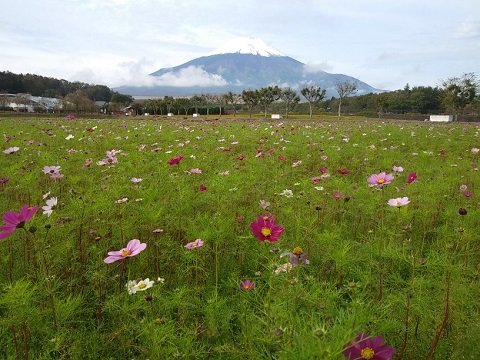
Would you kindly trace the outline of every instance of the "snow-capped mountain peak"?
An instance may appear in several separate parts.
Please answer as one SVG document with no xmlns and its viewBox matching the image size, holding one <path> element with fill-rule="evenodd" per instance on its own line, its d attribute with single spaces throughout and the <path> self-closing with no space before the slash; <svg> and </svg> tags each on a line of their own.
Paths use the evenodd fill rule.
<svg viewBox="0 0 480 360">
<path fill-rule="evenodd" d="M 279 51 L 271 47 L 262 40 L 257 38 L 249 37 L 239 37 L 220 47 L 213 51 L 208 55 L 228 54 L 232 53 L 249 54 L 258 55 L 266 57 L 277 56 L 287 56 Z"/>
</svg>

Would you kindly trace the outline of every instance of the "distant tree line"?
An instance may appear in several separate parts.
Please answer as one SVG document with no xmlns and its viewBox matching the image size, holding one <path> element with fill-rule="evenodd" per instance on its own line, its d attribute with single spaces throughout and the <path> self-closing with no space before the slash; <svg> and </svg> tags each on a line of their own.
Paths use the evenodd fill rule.
<svg viewBox="0 0 480 360">
<path fill-rule="evenodd" d="M 110 102 L 112 95 L 116 93 L 108 87 L 103 85 L 93 85 L 80 82 L 71 82 L 63 80 L 31 74 L 15 74 L 8 71 L 4 71 L 0 73 L 0 92 L 14 94 L 29 94 L 33 96 L 37 96 L 55 98 L 62 98 L 79 90 L 83 91 L 86 97 L 93 101 L 99 101 Z"/>
<path fill-rule="evenodd" d="M 334 86 L 339 96 L 325 99 L 326 90 L 313 84 L 303 86 L 298 93 L 291 88 L 281 88 L 277 86 L 270 86 L 253 90 L 245 90 L 240 94 L 229 93 L 216 95 L 208 94 L 195 95 L 189 98 L 175 98 L 167 96 L 163 98 L 144 100 L 130 105 L 139 113 L 147 113 L 163 115 L 169 113 L 184 115 L 195 113 L 205 115 L 230 113 L 234 116 L 240 112 L 248 114 L 260 113 L 266 117 L 268 112 L 281 114 L 287 118 L 292 114 L 309 114 L 311 119 L 314 114 L 335 113 L 340 117 L 344 114 L 351 114 L 381 117 L 386 117 L 394 115 L 417 114 L 421 115 L 446 113 L 454 115 L 480 115 L 480 87 L 475 74 L 469 73 L 459 77 L 455 77 L 444 80 L 440 87 L 421 86 L 411 87 L 407 84 L 403 89 L 389 92 L 375 93 L 353 96 L 357 90 L 356 83 L 349 81 L 339 82 Z"/>
<path fill-rule="evenodd" d="M 105 113 L 118 113 L 128 107 L 137 114 L 149 113 L 153 115 L 166 115 L 170 113 L 177 115 L 201 114 L 206 116 L 244 113 L 249 115 L 261 113 L 266 119 L 268 113 L 279 113 L 287 118 L 292 114 L 309 114 L 311 119 L 314 114 L 337 113 L 339 118 L 344 114 L 351 114 L 384 117 L 402 114 L 433 114 L 446 113 L 456 115 L 480 115 L 480 86 L 475 73 L 467 73 L 459 77 L 454 77 L 443 80 L 440 87 L 421 86 L 411 87 L 407 84 L 404 89 L 388 92 L 357 95 L 357 83 L 348 80 L 336 83 L 335 87 L 338 97 L 325 98 L 326 90 L 314 84 L 306 84 L 298 91 L 289 87 L 268 86 L 258 89 L 245 90 L 241 93 L 207 94 L 198 94 L 191 97 L 175 97 L 169 96 L 137 101 L 132 96 L 117 93 L 102 85 L 92 85 L 79 82 L 71 82 L 34 75 L 18 75 L 7 72 L 0 72 L 0 93 L 29 94 L 34 96 L 55 97 L 63 100 L 62 104 L 65 111 L 84 112 L 93 112 L 99 110 L 93 101 L 103 101 L 107 103 L 102 109 Z"/>
</svg>

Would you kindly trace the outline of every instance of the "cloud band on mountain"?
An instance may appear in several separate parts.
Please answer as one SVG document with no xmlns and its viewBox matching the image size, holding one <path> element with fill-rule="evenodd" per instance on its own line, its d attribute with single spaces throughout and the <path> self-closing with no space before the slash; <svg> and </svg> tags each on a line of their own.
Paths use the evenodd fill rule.
<svg viewBox="0 0 480 360">
<path fill-rule="evenodd" d="M 189 66 L 175 71 L 166 72 L 160 76 L 149 76 L 150 86 L 170 86 L 179 87 L 200 86 L 204 87 L 211 86 L 224 86 L 229 84 L 221 75 L 216 74 L 212 74 L 199 67 L 193 66 Z"/>
</svg>

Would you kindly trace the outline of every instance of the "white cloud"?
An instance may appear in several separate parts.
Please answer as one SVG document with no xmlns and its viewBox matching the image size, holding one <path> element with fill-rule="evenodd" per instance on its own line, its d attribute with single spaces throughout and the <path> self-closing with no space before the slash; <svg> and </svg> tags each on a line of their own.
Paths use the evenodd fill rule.
<svg viewBox="0 0 480 360">
<path fill-rule="evenodd" d="M 460 24 L 460 25 L 456 30 L 454 34 L 454 38 L 459 39 L 480 38 L 480 21 L 472 19 L 473 18 L 469 18 Z"/>
<path fill-rule="evenodd" d="M 326 72 L 330 72 L 333 70 L 333 66 L 330 64 L 326 62 L 323 62 L 319 63 L 307 63 L 304 67 L 303 72 L 307 74 L 313 73 Z"/>
<path fill-rule="evenodd" d="M 190 66 L 176 71 L 171 71 L 157 77 L 148 75 L 146 76 L 138 77 L 134 85 L 138 86 L 142 85 L 147 86 L 174 86 L 178 87 L 199 86 L 223 86 L 229 83 L 221 76 L 216 74 L 212 74 L 199 67 L 194 66 Z"/>
</svg>

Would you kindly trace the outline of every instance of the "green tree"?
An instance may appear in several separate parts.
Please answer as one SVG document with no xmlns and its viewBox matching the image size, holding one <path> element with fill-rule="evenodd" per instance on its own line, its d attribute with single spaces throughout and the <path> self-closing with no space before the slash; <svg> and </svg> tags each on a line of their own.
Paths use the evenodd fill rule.
<svg viewBox="0 0 480 360">
<path fill-rule="evenodd" d="M 302 96 L 306 99 L 309 105 L 309 109 L 310 119 L 312 119 L 313 111 L 313 107 L 319 102 L 324 99 L 326 93 L 326 89 L 322 89 L 318 86 L 314 85 L 310 85 L 308 86 L 306 85 L 302 87 L 301 92 Z"/>
<path fill-rule="evenodd" d="M 95 105 L 93 101 L 89 99 L 86 93 L 82 90 L 78 90 L 73 93 L 67 95 L 63 100 L 63 108 L 68 111 L 74 111 L 75 113 L 86 112 L 93 112 L 95 109 Z"/>
<path fill-rule="evenodd" d="M 269 87 L 265 87 L 258 90 L 258 103 L 262 105 L 264 109 L 264 114 L 265 118 L 267 117 L 268 109 L 269 106 L 280 98 L 281 90 L 278 86 L 267 86 Z"/>
<path fill-rule="evenodd" d="M 190 99 L 188 98 L 176 98 L 175 101 L 175 105 L 178 110 L 178 115 L 180 115 L 180 109 L 182 109 L 184 111 L 185 115 L 188 115 L 188 112 L 191 107 L 192 107 L 192 103 Z"/>
<path fill-rule="evenodd" d="M 479 84 L 474 73 L 465 73 L 461 78 L 455 77 L 442 81 L 443 90 L 442 97 L 442 103 L 446 110 L 452 112 L 456 120 L 458 116 L 458 112 L 462 110 L 465 106 L 473 101 L 477 95 Z"/>
<path fill-rule="evenodd" d="M 116 93 L 113 93 L 110 99 L 110 102 L 114 103 L 118 103 L 126 106 L 129 105 L 134 102 L 134 100 L 132 96 L 118 93 L 119 92 L 114 92 Z"/>
<path fill-rule="evenodd" d="M 249 118 L 251 118 L 253 109 L 256 107 L 259 101 L 259 94 L 257 90 L 243 90 L 241 95 L 243 102 L 247 108 L 249 112 Z"/>
<path fill-rule="evenodd" d="M 195 113 L 199 114 L 199 107 L 201 107 L 204 103 L 204 99 L 203 97 L 198 95 L 194 95 L 190 100 L 191 102 L 191 106 L 195 109 Z"/>
</svg>

